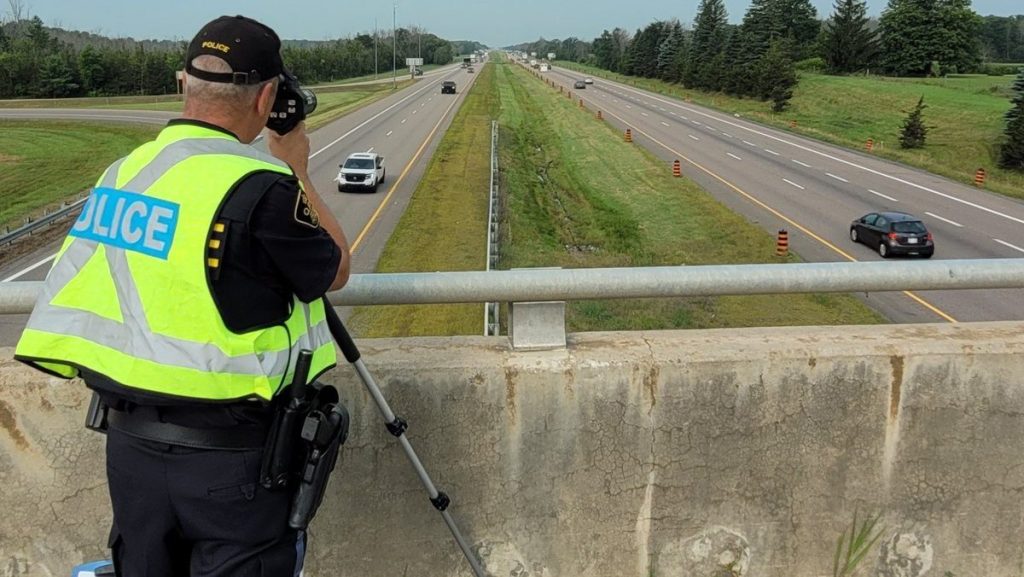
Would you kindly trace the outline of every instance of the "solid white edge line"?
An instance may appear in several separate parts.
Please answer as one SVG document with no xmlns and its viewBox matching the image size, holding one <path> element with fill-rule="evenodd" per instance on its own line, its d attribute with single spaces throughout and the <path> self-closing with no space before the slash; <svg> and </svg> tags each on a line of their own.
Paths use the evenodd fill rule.
<svg viewBox="0 0 1024 577">
<path fill-rule="evenodd" d="M 54 259 L 58 255 L 55 253 L 38 262 L 26 268 L 3 280 L 0 283 L 10 282 L 38 268 Z"/>
<path fill-rule="evenodd" d="M 733 122 L 727 119 L 718 117 L 690 107 L 655 97 L 653 99 L 678 108 L 696 113 L 711 119 L 717 120 L 726 124 L 794 147 L 829 159 L 918 189 L 977 209 L 1024 225 L 1024 220 L 954 196 L 859 164 L 839 158 L 831 154 L 778 137 L 768 133 Z M 638 92 L 631 88 L 625 86 L 626 90 Z"/>
<path fill-rule="evenodd" d="M 789 184 L 801 190 L 805 190 L 805 187 L 789 180 L 784 178 L 783 179 L 784 181 Z"/>
<path fill-rule="evenodd" d="M 899 202 L 899 200 L 871 189 L 868 189 L 869 192 L 880 197 L 884 198 L 893 202 Z"/>
<path fill-rule="evenodd" d="M 741 158 L 736 155 L 727 152 L 726 154 L 734 159 L 742 161 L 742 158 Z"/>
<path fill-rule="evenodd" d="M 1022 248 L 1012 244 L 999 239 L 993 238 L 994 241 L 1000 244 L 1020 252 L 1024 253 L 1024 248 Z"/>
<path fill-rule="evenodd" d="M 842 177 L 826 172 L 826 175 L 834 179 L 841 181 L 845 183 L 849 183 L 849 180 L 846 179 Z"/>
<path fill-rule="evenodd" d="M 930 212 L 925 212 L 925 214 L 932 217 L 963 229 L 964 225 L 940 216 Z"/>
</svg>

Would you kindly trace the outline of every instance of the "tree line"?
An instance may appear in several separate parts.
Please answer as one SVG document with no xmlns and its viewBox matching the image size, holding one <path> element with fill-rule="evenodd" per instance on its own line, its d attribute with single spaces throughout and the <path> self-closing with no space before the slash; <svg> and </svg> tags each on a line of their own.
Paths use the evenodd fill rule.
<svg viewBox="0 0 1024 577">
<path fill-rule="evenodd" d="M 752 0 L 740 25 L 730 24 L 723 0 L 701 0 L 692 28 L 686 30 L 678 20 L 655 21 L 632 34 L 621 28 L 606 30 L 590 42 L 574 38 L 563 40 L 542 40 L 517 47 L 540 54 L 555 53 L 559 59 L 581 62 L 623 74 L 679 82 L 691 88 L 770 100 L 776 110 L 783 110 L 797 82 L 797 68 L 840 74 L 875 72 L 903 76 L 921 76 L 983 71 L 983 61 L 1024 62 L 1024 16 L 980 17 L 971 8 L 970 0 L 890 0 L 879 20 L 869 18 L 864 0 L 836 0 L 831 16 L 823 22 L 809 0 Z M 1015 73 L 1016 67 L 1008 65 L 991 69 L 998 73 Z"/>
<path fill-rule="evenodd" d="M 64 97 L 174 94 L 177 90 L 176 72 L 183 69 L 187 42 L 122 40 L 49 28 L 37 17 L 8 22 L 0 26 L 0 98 L 59 98 Z M 389 30 L 387 34 L 360 34 L 350 38 L 327 41 L 283 41 L 282 54 L 285 64 L 303 83 L 314 84 L 391 70 L 393 40 Z M 404 69 L 406 57 L 422 57 L 426 64 L 449 64 L 458 53 L 458 48 L 448 41 L 416 28 L 400 28 L 394 35 L 395 56 L 399 69 Z"/>
</svg>

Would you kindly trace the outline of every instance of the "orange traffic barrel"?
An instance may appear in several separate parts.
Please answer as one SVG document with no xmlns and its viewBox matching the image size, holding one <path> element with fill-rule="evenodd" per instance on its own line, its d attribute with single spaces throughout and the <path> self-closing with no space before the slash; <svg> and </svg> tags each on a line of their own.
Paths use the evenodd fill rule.
<svg viewBox="0 0 1024 577">
<path fill-rule="evenodd" d="M 632 131 L 628 127 L 625 131 L 625 142 L 629 143 L 633 142 Z"/>
<path fill-rule="evenodd" d="M 986 177 L 986 172 L 984 168 L 979 168 L 976 172 L 974 181 L 977 187 L 983 187 L 985 183 Z"/>
<path fill-rule="evenodd" d="M 869 138 L 866 142 L 866 147 L 865 147 L 868 152 L 871 152 L 873 149 L 874 143 L 873 139 Z"/>
<path fill-rule="evenodd" d="M 601 110 L 599 110 L 596 112 L 596 116 L 598 120 L 603 120 L 603 115 Z"/>
<path fill-rule="evenodd" d="M 674 177 L 682 177 L 681 167 L 681 163 L 678 159 L 673 162 L 673 166 L 672 173 Z"/>
<path fill-rule="evenodd" d="M 784 257 L 788 255 L 789 246 L 788 231 L 784 229 L 778 231 L 776 255 L 780 257 Z"/>
</svg>

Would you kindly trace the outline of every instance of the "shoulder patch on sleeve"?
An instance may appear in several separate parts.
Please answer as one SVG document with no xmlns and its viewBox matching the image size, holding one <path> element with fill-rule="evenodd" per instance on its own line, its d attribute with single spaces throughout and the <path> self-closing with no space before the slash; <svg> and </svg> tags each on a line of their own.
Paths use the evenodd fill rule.
<svg viewBox="0 0 1024 577">
<path fill-rule="evenodd" d="M 319 215 L 314 207 L 313 207 L 304 191 L 300 188 L 297 195 L 294 213 L 294 219 L 299 223 L 314 228 L 320 228 L 320 223 Z"/>
</svg>

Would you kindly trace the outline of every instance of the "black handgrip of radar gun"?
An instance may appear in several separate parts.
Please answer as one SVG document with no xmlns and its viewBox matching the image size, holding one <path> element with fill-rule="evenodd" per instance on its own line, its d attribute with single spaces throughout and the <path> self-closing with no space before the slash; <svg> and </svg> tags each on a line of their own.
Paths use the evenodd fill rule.
<svg viewBox="0 0 1024 577">
<path fill-rule="evenodd" d="M 354 363 L 360 359 L 360 353 L 350 335 L 338 316 L 332 305 L 325 295 L 323 299 L 328 326 L 330 331 L 346 359 L 350 363 Z"/>
</svg>

